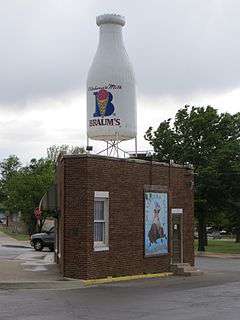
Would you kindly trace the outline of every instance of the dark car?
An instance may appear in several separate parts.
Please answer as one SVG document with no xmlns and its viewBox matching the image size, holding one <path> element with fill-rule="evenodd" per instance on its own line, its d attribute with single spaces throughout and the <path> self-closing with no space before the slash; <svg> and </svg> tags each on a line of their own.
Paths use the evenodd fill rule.
<svg viewBox="0 0 240 320">
<path fill-rule="evenodd" d="M 33 246 L 36 251 L 43 251 L 41 250 L 45 247 L 47 247 L 52 251 L 54 251 L 55 233 L 55 231 L 54 226 L 47 231 L 40 233 L 33 234 L 31 237 L 31 242 L 30 240 L 31 246 Z"/>
</svg>

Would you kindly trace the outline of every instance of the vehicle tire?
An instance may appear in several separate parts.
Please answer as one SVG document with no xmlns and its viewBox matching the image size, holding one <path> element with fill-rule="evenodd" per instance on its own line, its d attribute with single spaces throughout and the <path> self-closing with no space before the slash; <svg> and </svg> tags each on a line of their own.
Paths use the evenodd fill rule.
<svg viewBox="0 0 240 320">
<path fill-rule="evenodd" d="M 34 249 L 37 251 L 42 251 L 43 247 L 44 247 L 42 241 L 40 240 L 35 240 L 34 243 Z"/>
</svg>

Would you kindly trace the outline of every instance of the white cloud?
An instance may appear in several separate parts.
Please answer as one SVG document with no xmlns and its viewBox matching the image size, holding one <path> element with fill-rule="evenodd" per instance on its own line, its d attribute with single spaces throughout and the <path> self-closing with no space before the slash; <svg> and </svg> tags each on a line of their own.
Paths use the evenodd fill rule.
<svg viewBox="0 0 240 320">
<path fill-rule="evenodd" d="M 54 100 L 48 99 L 43 102 L 39 102 L 34 104 L 20 115 L 12 112 L 5 114 L 0 123 L 0 143 L 1 147 L 0 158 L 6 157 L 10 154 L 16 154 L 25 162 L 34 157 L 46 156 L 46 149 L 50 146 L 55 144 L 59 145 L 64 144 L 86 146 L 86 101 L 84 93 L 67 97 L 61 100 Z M 143 151 L 152 149 L 144 139 L 144 134 L 150 125 L 156 130 L 161 121 L 169 118 L 173 118 L 178 109 L 186 104 L 201 106 L 211 105 L 219 110 L 219 112 L 229 112 L 234 113 L 239 111 L 240 92 L 240 88 L 221 95 L 206 95 L 192 96 L 188 99 L 184 98 L 180 99 L 170 97 L 150 98 L 143 96 L 139 96 L 138 103 L 138 149 Z M 90 141 L 94 148 L 94 152 L 99 152 L 105 148 L 105 144 L 97 141 Z M 127 151 L 134 151 L 135 146 L 133 140 L 123 143 L 122 148 Z"/>
<path fill-rule="evenodd" d="M 102 13 L 114 12 L 126 15 L 127 23 L 124 29 L 125 44 L 136 73 L 138 88 L 138 139 L 139 149 L 148 149 L 150 145 L 142 138 L 149 126 L 157 127 L 160 121 L 174 116 L 177 110 L 185 104 L 191 104 L 196 106 L 209 104 L 223 111 L 234 113 L 239 111 L 240 91 L 240 66 L 239 62 L 240 50 L 239 34 L 240 26 L 240 2 L 236 0 L 203 0 L 199 2 L 188 0 L 167 1 L 163 0 L 135 1 L 119 0 L 85 1 L 69 0 L 21 1 L 17 0 L 7 1 L 1 0 L 0 23 L 1 55 L 0 60 L 0 159 L 16 152 L 22 159 L 43 156 L 47 147 L 54 144 L 86 145 L 86 117 L 85 86 L 87 72 L 97 46 L 98 29 L 95 23 L 95 16 Z M 135 145 L 131 142 L 125 143 L 127 150 L 133 150 Z M 100 150 L 103 144 L 97 143 L 96 150 Z"/>
<path fill-rule="evenodd" d="M 199 2 L 188 0 L 167 1 L 163 0 L 150 0 L 146 3 L 139 1 L 116 0 L 88 1 L 64 0 L 60 1 L 54 0 L 37 1 L 29 0 L 22 1 L 14 0 L 7 2 L 2 0 L 0 16 L 0 28 L 1 50 L 0 67 L 1 71 L 0 84 L 0 105 L 10 104 L 13 109 L 27 107 L 32 100 L 53 97 L 57 99 L 61 96 L 76 90 L 84 92 L 87 72 L 97 46 L 98 30 L 95 24 L 95 15 L 104 12 L 118 12 L 126 15 L 127 23 L 124 29 L 124 36 L 127 49 L 133 63 L 141 93 L 150 96 L 160 96 L 164 95 L 181 96 L 203 91 L 209 93 L 233 90 L 240 86 L 239 73 L 239 63 L 240 47 L 238 30 L 240 29 L 240 2 L 236 0 L 203 0 Z"/>
</svg>

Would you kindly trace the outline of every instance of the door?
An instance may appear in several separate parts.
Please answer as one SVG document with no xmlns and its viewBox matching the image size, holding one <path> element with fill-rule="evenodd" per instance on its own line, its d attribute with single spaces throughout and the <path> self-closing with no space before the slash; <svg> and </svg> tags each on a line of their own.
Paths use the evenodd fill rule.
<svg viewBox="0 0 240 320">
<path fill-rule="evenodd" d="M 172 263 L 181 263 L 182 261 L 182 227 L 181 216 L 182 215 L 173 213 L 172 216 Z"/>
</svg>

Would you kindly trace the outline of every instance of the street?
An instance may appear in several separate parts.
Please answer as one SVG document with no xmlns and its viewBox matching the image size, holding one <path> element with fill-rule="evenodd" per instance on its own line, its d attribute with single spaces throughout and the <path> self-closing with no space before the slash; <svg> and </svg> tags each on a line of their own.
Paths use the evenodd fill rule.
<svg viewBox="0 0 240 320">
<path fill-rule="evenodd" d="M 0 299 L 1 320 L 15 319 L 20 320 L 42 320 L 103 319 L 118 320 L 122 319 L 175 320 L 200 320 L 209 319 L 214 320 L 239 319 L 240 305 L 240 263 L 239 259 L 197 258 L 197 265 L 206 271 L 204 275 L 186 278 L 180 277 L 173 277 L 162 279 L 143 280 L 110 284 L 88 288 L 69 290 L 0 290 Z"/>
</svg>

